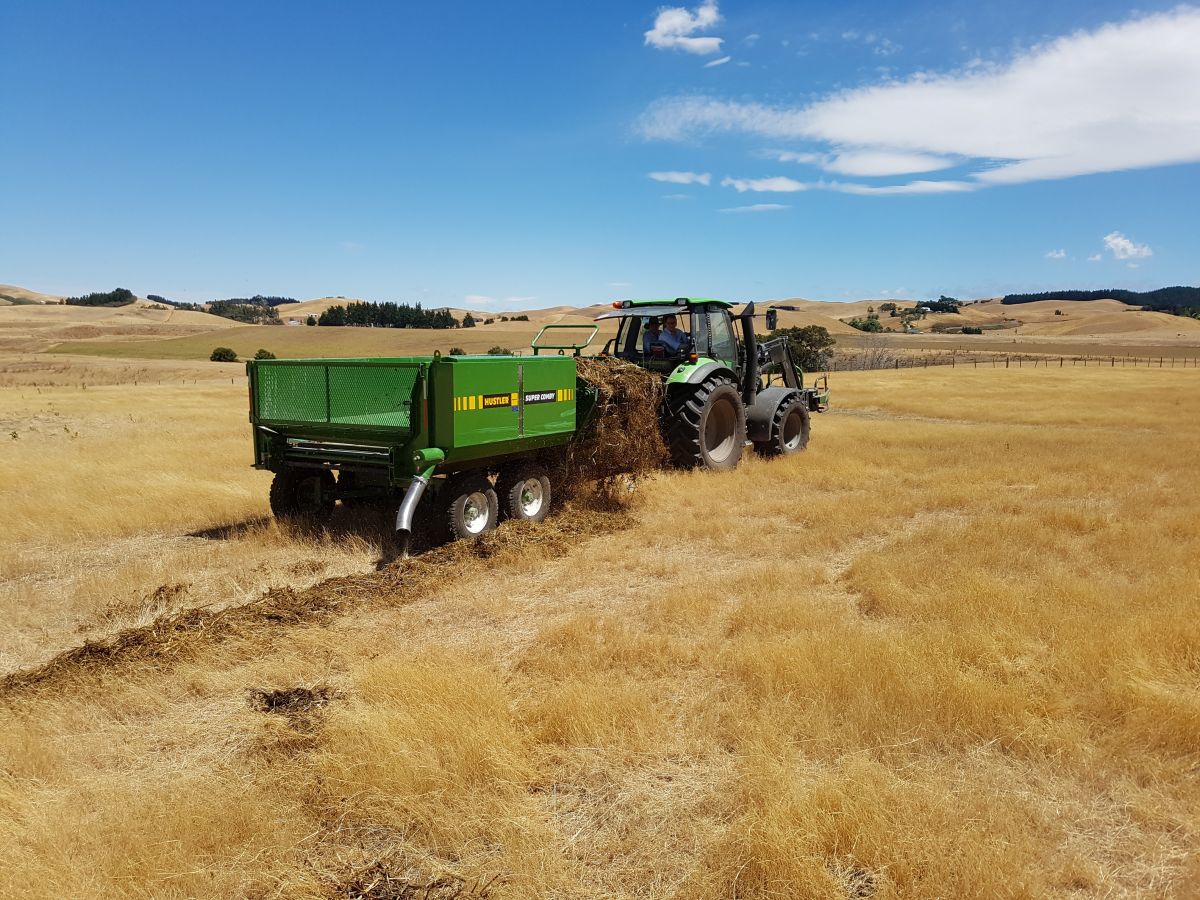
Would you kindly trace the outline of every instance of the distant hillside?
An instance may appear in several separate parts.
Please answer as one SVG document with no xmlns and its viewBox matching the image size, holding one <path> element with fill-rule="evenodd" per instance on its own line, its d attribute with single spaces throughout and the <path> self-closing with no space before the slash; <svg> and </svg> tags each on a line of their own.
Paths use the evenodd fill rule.
<svg viewBox="0 0 1200 900">
<path fill-rule="evenodd" d="M 6 305 L 59 304 L 63 298 L 58 295 L 52 295 L 34 291 L 14 285 L 0 284 L 0 302 Z"/>
<path fill-rule="evenodd" d="M 1173 286 L 1147 292 L 1141 292 L 1119 289 L 1092 291 L 1071 290 L 1036 293 L 1005 295 L 1001 302 L 1008 305 L 1044 301 L 1085 301 L 1111 299 L 1130 305 L 1200 318 L 1200 287 Z"/>
</svg>

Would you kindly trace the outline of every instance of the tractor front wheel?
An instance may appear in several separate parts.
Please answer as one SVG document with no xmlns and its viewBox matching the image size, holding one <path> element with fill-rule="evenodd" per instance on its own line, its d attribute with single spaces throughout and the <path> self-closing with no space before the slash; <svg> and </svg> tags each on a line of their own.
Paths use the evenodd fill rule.
<svg viewBox="0 0 1200 900">
<path fill-rule="evenodd" d="M 335 502 L 335 481 L 331 472 L 324 469 L 293 469 L 287 468 L 276 473 L 269 494 L 270 508 L 277 519 L 303 525 L 324 525 L 332 515 Z"/>
<path fill-rule="evenodd" d="M 542 522 L 548 514 L 551 500 L 551 486 L 546 471 L 532 463 L 523 465 L 516 465 L 501 471 L 496 484 L 496 491 L 506 518 L 521 521 Z"/>
<path fill-rule="evenodd" d="M 446 519 L 451 539 L 466 539 L 475 538 L 496 527 L 499 505 L 496 492 L 486 477 L 481 474 L 467 474 L 452 477 L 442 490 Z"/>
<path fill-rule="evenodd" d="M 756 452 L 766 456 L 780 456 L 802 451 L 807 447 L 810 431 L 810 413 L 802 399 L 795 399 L 781 404 L 773 416 L 770 427 L 770 436 L 768 440 L 754 443 Z"/>
<path fill-rule="evenodd" d="M 713 376 L 689 389 L 681 386 L 668 395 L 667 406 L 666 440 L 673 464 L 681 468 L 699 467 L 714 470 L 734 469 L 741 457 L 746 435 L 746 413 L 740 394 L 732 382 L 727 377 Z"/>
</svg>

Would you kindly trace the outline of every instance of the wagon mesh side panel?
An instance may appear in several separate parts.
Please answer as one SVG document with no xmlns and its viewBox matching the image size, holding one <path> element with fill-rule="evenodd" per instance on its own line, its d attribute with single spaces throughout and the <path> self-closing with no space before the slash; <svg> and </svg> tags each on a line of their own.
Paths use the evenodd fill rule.
<svg viewBox="0 0 1200 900">
<path fill-rule="evenodd" d="M 398 429 L 411 430 L 413 397 L 419 371 L 416 366 L 363 366 L 314 364 L 260 365 L 257 371 L 257 414 L 261 421 Z"/>
<path fill-rule="evenodd" d="M 266 421 L 314 423 L 327 421 L 324 366 L 261 366 L 257 366 L 257 412 L 259 418 Z"/>
<path fill-rule="evenodd" d="M 394 428 L 410 429 L 413 395 L 419 370 L 414 367 L 366 367 L 328 366 L 330 407 L 329 422 L 337 424 L 382 426 Z"/>
</svg>

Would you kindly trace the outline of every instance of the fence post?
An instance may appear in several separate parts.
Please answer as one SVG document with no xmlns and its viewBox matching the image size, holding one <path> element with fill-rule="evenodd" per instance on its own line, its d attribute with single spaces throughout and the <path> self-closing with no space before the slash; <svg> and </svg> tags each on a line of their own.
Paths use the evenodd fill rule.
<svg viewBox="0 0 1200 900">
<path fill-rule="evenodd" d="M 1111 357 L 1110 367 L 1115 367 L 1115 357 Z"/>
<path fill-rule="evenodd" d="M 1060 368 L 1064 367 L 1063 366 L 1064 361 L 1062 357 L 1060 357 Z"/>
<path fill-rule="evenodd" d="M 1006 362 L 1005 367 L 1006 369 L 1010 367 L 1010 358 L 1006 356 Z"/>
</svg>

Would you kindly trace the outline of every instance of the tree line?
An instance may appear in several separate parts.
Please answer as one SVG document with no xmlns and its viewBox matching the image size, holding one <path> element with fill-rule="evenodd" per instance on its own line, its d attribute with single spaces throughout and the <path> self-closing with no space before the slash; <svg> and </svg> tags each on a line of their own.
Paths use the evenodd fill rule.
<svg viewBox="0 0 1200 900">
<path fill-rule="evenodd" d="M 1001 304 L 1019 304 L 1044 300 L 1061 301 L 1083 301 L 1103 299 L 1113 299 L 1128 305 L 1139 306 L 1145 309 L 1161 311 L 1200 318 L 1200 287 L 1174 286 L 1145 292 L 1117 289 L 1087 291 L 1083 290 L 1068 290 L 1004 295 Z"/>
<path fill-rule="evenodd" d="M 459 322 L 447 309 L 425 310 L 419 302 L 414 305 L 392 302 L 373 303 L 361 302 L 352 302 L 345 305 L 332 306 L 323 311 L 316 320 L 319 326 L 347 326 L 370 327 L 448 329 L 459 327 Z"/>
<path fill-rule="evenodd" d="M 117 288 L 108 292 L 95 292 L 76 297 L 69 297 L 64 300 L 65 305 L 116 307 L 134 304 L 136 297 L 132 292 L 124 288 Z"/>
<path fill-rule="evenodd" d="M 146 299 L 182 310 L 205 312 L 225 318 L 250 324 L 279 324 L 281 320 L 277 310 L 278 306 L 300 302 L 292 298 L 275 296 L 254 295 L 248 298 L 234 298 L 212 301 L 206 304 L 172 301 L 160 295 L 148 294 Z"/>
</svg>

